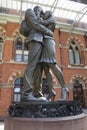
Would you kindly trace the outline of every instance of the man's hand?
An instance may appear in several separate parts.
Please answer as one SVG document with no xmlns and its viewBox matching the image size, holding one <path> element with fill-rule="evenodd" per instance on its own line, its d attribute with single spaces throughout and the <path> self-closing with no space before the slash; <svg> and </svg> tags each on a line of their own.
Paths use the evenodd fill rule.
<svg viewBox="0 0 87 130">
<path fill-rule="evenodd" d="M 47 29 L 47 35 L 53 37 L 53 32 L 51 30 Z"/>
</svg>

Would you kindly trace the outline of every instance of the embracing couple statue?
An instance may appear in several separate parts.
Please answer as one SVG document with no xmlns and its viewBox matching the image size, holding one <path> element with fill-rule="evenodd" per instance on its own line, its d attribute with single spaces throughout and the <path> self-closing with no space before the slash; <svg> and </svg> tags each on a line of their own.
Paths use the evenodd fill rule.
<svg viewBox="0 0 87 130">
<path fill-rule="evenodd" d="M 61 100 L 66 100 L 66 96 L 68 91 L 68 89 L 66 86 L 61 70 L 57 64 L 56 62 L 55 55 L 55 43 L 53 35 L 53 31 L 54 33 L 56 23 L 52 13 L 53 12 L 49 11 L 43 12 L 43 11 L 42 7 L 38 6 L 35 6 L 34 9 L 30 9 L 26 10 L 25 15 L 25 19 L 22 23 L 20 29 L 20 33 L 24 35 L 26 38 L 26 43 L 25 43 L 28 48 L 29 52 L 28 57 L 28 63 L 24 72 L 24 78 L 23 76 L 24 82 L 24 89 L 23 91 L 25 95 L 25 99 L 28 100 L 49 100 L 51 97 L 56 95 L 55 91 L 53 90 L 52 77 L 51 72 L 50 74 L 50 69 L 59 81 L 61 86 Z M 41 85 L 42 73 L 44 70 L 44 74 L 45 73 L 49 88 L 49 94 L 47 98 L 43 97 Z"/>
</svg>

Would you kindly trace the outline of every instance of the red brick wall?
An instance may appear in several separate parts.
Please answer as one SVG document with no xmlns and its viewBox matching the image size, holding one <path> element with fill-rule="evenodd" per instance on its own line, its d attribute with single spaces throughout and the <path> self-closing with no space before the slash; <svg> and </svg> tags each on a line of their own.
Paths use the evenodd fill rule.
<svg viewBox="0 0 87 130">
<path fill-rule="evenodd" d="M 12 41 L 8 40 L 9 41 L 5 41 L 4 44 L 3 57 L 4 62 L 10 62 L 10 61 L 12 58 Z"/>
<path fill-rule="evenodd" d="M 7 29 L 6 27 L 7 32 L 7 36 L 12 36 L 12 35 L 16 28 L 17 29 L 19 26 L 19 24 L 10 22 L 7 23 Z"/>
<path fill-rule="evenodd" d="M 3 116 L 8 114 L 8 110 L 10 103 L 11 105 L 12 98 L 11 100 L 12 96 L 12 88 L 8 88 L 5 87 L 1 88 L 0 89 L 0 115 L 4 115 Z"/>
<path fill-rule="evenodd" d="M 9 77 L 13 72 L 22 71 L 24 70 L 26 65 L 22 64 L 24 65 L 18 64 L 16 64 L 12 63 L 14 64 L 6 63 L 4 64 L 3 65 L 3 72 L 2 77 L 3 83 L 6 83 L 7 82 Z"/>
</svg>

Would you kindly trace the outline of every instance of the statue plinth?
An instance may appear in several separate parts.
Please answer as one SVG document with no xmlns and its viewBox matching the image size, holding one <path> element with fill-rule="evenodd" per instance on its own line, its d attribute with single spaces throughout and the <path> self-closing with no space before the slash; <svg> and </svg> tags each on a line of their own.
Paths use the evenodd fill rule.
<svg viewBox="0 0 87 130">
<path fill-rule="evenodd" d="M 82 114 L 74 116 L 65 117 L 53 118 L 27 118 L 11 117 L 6 117 L 5 120 L 5 129 L 3 130 L 30 130 L 28 129 L 33 130 L 70 130 L 68 129 L 73 130 L 87 130 L 87 117 L 83 112 Z"/>
</svg>

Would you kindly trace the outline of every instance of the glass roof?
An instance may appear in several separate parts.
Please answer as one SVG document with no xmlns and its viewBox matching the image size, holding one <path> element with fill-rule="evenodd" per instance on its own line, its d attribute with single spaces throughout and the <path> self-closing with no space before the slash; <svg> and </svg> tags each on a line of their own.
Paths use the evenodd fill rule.
<svg viewBox="0 0 87 130">
<path fill-rule="evenodd" d="M 58 21 L 64 23 L 72 24 L 72 26 L 77 26 L 81 28 L 86 28 L 87 30 L 87 0 L 0 0 L 0 13 L 10 14 L 17 15 L 21 17 L 23 16 L 25 11 L 29 8 L 32 8 L 37 5 L 43 6 L 42 7 L 44 11 L 49 10 L 51 10 Z"/>
</svg>

